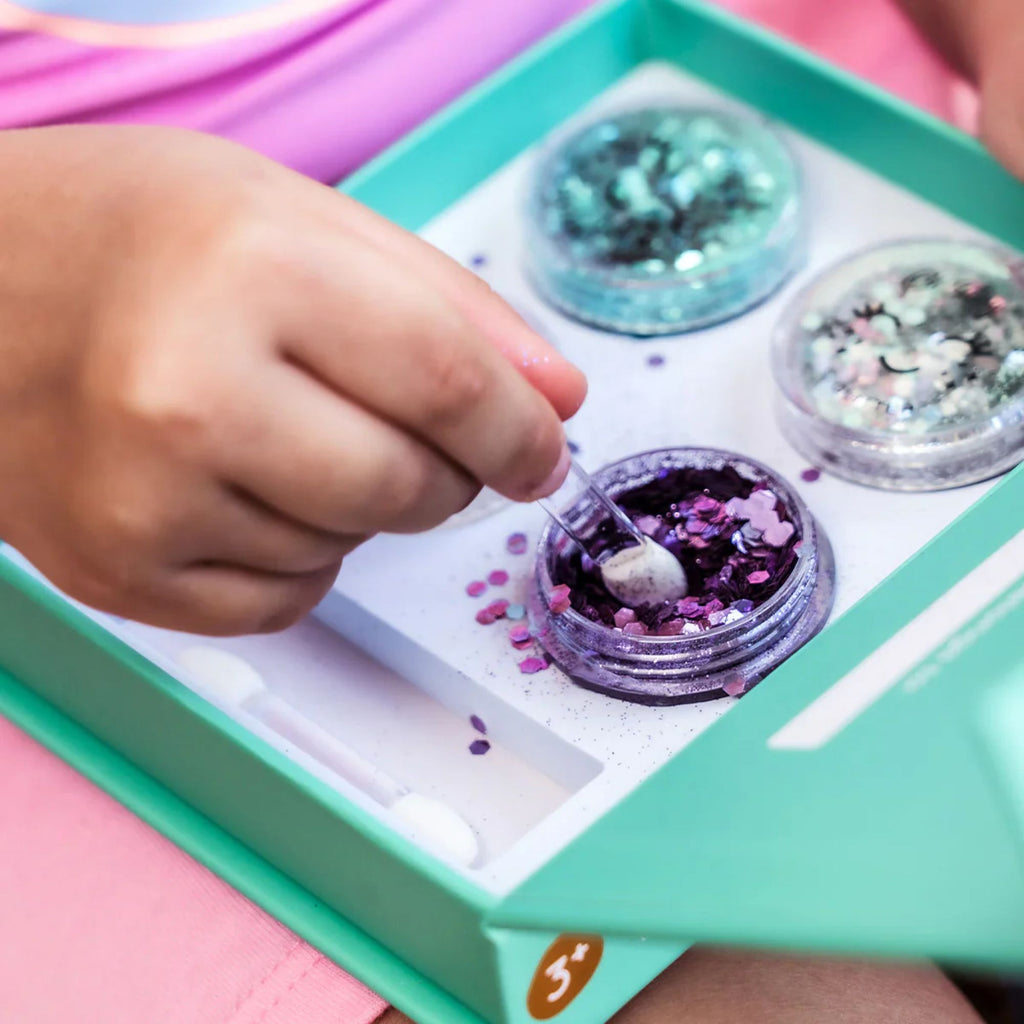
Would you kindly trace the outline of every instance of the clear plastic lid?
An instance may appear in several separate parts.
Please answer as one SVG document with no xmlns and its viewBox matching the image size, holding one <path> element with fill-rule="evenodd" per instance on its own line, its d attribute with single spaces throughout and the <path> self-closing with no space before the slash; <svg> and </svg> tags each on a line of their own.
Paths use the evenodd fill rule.
<svg viewBox="0 0 1024 1024">
<path fill-rule="evenodd" d="M 802 211 L 798 168 L 787 146 L 761 119 L 702 108 L 663 105 L 609 114 L 551 143 L 539 161 L 528 203 L 529 274 L 542 294 L 564 313 L 589 324 L 622 333 L 645 336 L 687 331 L 732 317 L 758 303 L 776 289 L 802 259 Z"/>
<path fill-rule="evenodd" d="M 823 469 L 867 485 L 900 490 L 935 490 L 977 482 L 1007 470 L 1024 458 L 1024 263 L 1013 254 L 990 245 L 967 241 L 925 239 L 894 242 L 857 254 L 829 269 L 810 284 L 782 319 L 775 340 L 774 369 L 781 392 L 779 409 L 783 428 L 793 446 Z"/>
</svg>

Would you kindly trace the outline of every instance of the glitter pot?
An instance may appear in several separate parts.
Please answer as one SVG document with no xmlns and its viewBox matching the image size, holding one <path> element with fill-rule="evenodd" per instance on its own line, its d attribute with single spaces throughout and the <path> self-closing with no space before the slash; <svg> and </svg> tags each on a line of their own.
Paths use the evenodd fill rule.
<svg viewBox="0 0 1024 1024">
<path fill-rule="evenodd" d="M 902 491 L 931 491 L 974 483 L 1003 473 L 1024 459 L 1024 262 L 1009 252 L 982 243 L 924 239 L 892 243 L 857 254 L 829 269 L 810 284 L 781 320 L 774 343 L 774 370 L 779 389 L 778 411 L 782 429 L 792 445 L 816 466 L 861 484 Z"/>
<path fill-rule="evenodd" d="M 826 537 L 794 490 L 761 463 L 726 451 L 698 448 L 676 448 L 641 453 L 606 467 L 592 476 L 649 531 L 654 529 L 651 516 L 637 515 L 631 505 L 631 494 L 674 477 L 677 471 L 691 472 L 698 482 L 706 476 L 709 486 L 684 504 L 700 503 L 687 529 L 692 528 L 704 505 L 717 508 L 713 516 L 728 522 L 737 551 L 750 550 L 752 559 L 758 549 L 758 535 L 743 537 L 744 526 L 721 511 L 730 499 L 743 503 L 759 490 L 775 496 L 780 515 L 762 529 L 775 529 L 790 552 L 787 572 L 774 589 L 756 591 L 758 602 L 743 600 L 724 614 L 714 613 L 719 624 L 697 628 L 693 623 L 676 635 L 638 634 L 637 616 L 650 616 L 650 610 L 620 611 L 612 624 L 594 620 L 572 606 L 559 614 L 552 611 L 550 595 L 561 583 L 568 561 L 577 557 L 578 546 L 553 523 L 541 534 L 530 598 L 531 625 L 535 636 L 557 664 L 583 687 L 644 704 L 672 704 L 717 698 L 749 689 L 820 630 L 831 610 L 834 585 L 834 560 Z M 580 536 L 600 533 L 604 511 L 585 499 L 566 513 Z M 683 554 L 692 593 L 680 603 L 693 602 L 702 575 Z M 779 531 L 779 520 L 793 524 L 793 531 Z M 761 576 L 752 573 L 754 586 L 762 582 Z"/>
<path fill-rule="evenodd" d="M 588 324 L 625 334 L 647 336 L 681 332 L 718 322 L 741 313 L 770 295 L 801 262 L 804 248 L 799 176 L 795 161 L 783 141 L 762 122 L 751 117 L 697 108 L 660 106 L 608 115 L 551 144 L 539 162 L 528 201 L 528 272 L 541 294 L 561 311 Z"/>
</svg>

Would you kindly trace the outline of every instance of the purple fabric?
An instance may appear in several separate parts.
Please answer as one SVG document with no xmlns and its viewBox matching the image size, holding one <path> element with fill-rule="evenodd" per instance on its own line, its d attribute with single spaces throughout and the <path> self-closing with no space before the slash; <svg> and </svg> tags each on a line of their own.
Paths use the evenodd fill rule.
<svg viewBox="0 0 1024 1024">
<path fill-rule="evenodd" d="M 43 32 L 56 29 L 45 19 L 36 19 L 37 32 L 2 31 L 5 20 L 0 17 L 0 127 L 76 122 L 158 123 L 190 127 L 230 137 L 321 180 L 334 182 L 585 5 L 589 0 L 517 0 L 513 3 L 472 0 L 347 0 L 330 9 L 275 28 L 195 46 L 124 47 L 91 45 Z"/>
</svg>

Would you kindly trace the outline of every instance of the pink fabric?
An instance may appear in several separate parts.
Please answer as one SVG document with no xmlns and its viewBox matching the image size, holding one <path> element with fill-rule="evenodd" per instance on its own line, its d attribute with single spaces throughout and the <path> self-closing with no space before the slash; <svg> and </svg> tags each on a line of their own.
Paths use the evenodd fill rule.
<svg viewBox="0 0 1024 1024">
<path fill-rule="evenodd" d="M 967 130 L 973 130 L 976 118 L 976 102 L 971 88 L 955 77 L 924 41 L 893 0 L 859 0 L 831 3 L 814 0 L 719 0 L 722 6 L 764 25 L 812 50 L 832 62 Z"/>
<path fill-rule="evenodd" d="M 6 1024 L 369 1024 L 383 1011 L 385 1003 L 40 746 L 4 719 L 0 719 L 0 932 L 0 1019 Z"/>
<path fill-rule="evenodd" d="M 230 137 L 319 179 L 333 183 L 497 66 L 588 4 L 588 0 L 517 0 L 513 3 L 472 0 L 338 0 L 331 9 L 276 28 L 204 45 L 149 48 L 93 45 L 36 33 L 0 32 L 0 127 L 76 122 L 161 123 L 195 128 Z"/>
<path fill-rule="evenodd" d="M 385 1004 L 13 727 L 0 719 L 0 1019 L 7 1024 L 368 1024 Z M 204 128 L 236 138 L 324 180 L 336 179 L 565 16 L 585 5 L 586 0 L 353 0 L 272 32 L 196 48 L 100 50 L 62 39 L 0 34 L 0 125 L 70 120 L 159 121 Z M 814 0 L 722 0 L 737 12 L 759 20 L 943 117 L 971 126 L 974 95 L 945 71 L 887 0 L 829 4 Z"/>
</svg>

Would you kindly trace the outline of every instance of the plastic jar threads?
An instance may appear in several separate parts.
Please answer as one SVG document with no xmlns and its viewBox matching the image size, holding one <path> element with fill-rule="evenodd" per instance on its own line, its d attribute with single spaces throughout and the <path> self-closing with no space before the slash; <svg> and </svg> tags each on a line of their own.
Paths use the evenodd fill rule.
<svg viewBox="0 0 1024 1024">
<path fill-rule="evenodd" d="M 530 602 L 532 629 L 553 660 L 584 687 L 648 705 L 690 702 L 743 693 L 821 630 L 833 603 L 834 565 L 830 544 L 799 496 L 766 467 L 739 455 L 713 449 L 679 448 L 640 453 L 593 474 L 644 532 L 673 552 L 685 567 L 690 591 L 680 601 L 634 609 L 623 609 L 602 586 L 594 562 L 554 523 L 541 535 Z M 577 533 L 584 537 L 600 536 L 605 512 L 585 498 L 567 513 Z"/>
<path fill-rule="evenodd" d="M 782 427 L 792 445 L 815 464 L 849 480 L 877 487 L 908 491 L 936 490 L 978 482 L 1006 471 L 1024 458 L 1024 264 L 1011 254 L 988 245 L 964 241 L 914 240 L 888 244 L 862 253 L 836 265 L 811 283 L 784 317 L 775 338 L 774 369 L 780 391 L 779 414 Z"/>
<path fill-rule="evenodd" d="M 772 130 L 753 118 L 709 110 L 662 105 L 604 117 L 556 144 L 541 158 L 527 206 L 529 272 L 542 295 L 563 312 L 586 323 L 621 333 L 645 336 L 687 331 L 732 317 L 763 300 L 787 278 L 803 257 L 803 231 L 798 168 L 786 145 Z"/>
</svg>

